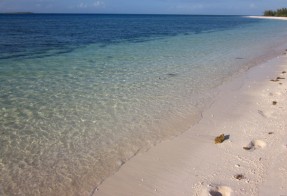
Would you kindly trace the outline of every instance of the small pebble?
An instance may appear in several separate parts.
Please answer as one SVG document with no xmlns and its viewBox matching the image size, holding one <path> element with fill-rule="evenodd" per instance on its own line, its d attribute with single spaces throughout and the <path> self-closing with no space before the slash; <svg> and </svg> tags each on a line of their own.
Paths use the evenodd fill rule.
<svg viewBox="0 0 287 196">
<path fill-rule="evenodd" d="M 115 163 L 119 166 L 121 166 L 125 163 L 121 160 L 119 160 Z"/>
<path fill-rule="evenodd" d="M 242 174 L 238 174 L 234 176 L 236 179 L 240 180 L 244 179 L 244 176 Z"/>
<path fill-rule="evenodd" d="M 249 147 L 243 147 L 243 149 L 247 150 L 251 150 L 253 148 Z"/>
</svg>

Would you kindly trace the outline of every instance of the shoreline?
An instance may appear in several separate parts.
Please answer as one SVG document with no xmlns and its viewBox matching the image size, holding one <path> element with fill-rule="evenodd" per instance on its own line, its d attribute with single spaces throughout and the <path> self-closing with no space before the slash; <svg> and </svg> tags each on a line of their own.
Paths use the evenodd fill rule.
<svg viewBox="0 0 287 196">
<path fill-rule="evenodd" d="M 269 16 L 243 16 L 249 18 L 261 19 L 265 19 L 280 20 L 287 20 L 287 17 L 283 17 Z"/>
<path fill-rule="evenodd" d="M 287 171 L 287 167 L 283 165 L 287 160 L 282 154 L 287 152 L 287 141 L 286 132 L 287 126 L 284 120 L 287 116 L 284 104 L 287 85 L 287 79 L 280 79 L 274 82 L 269 80 L 279 77 L 286 78 L 287 74 L 282 72 L 287 70 L 287 55 L 283 55 L 252 67 L 219 88 L 219 93 L 215 98 L 213 104 L 203 112 L 201 121 L 174 139 L 160 143 L 146 152 L 140 153 L 123 165 L 118 172 L 108 178 L 96 189 L 92 195 L 140 195 L 207 195 L 219 192 L 223 195 L 245 195 L 254 195 L 287 194 L 287 187 L 283 187 L 287 182 L 287 173 L 282 171 Z M 223 133 L 230 137 L 221 144 L 214 144 L 214 138 Z M 242 149 L 247 146 L 250 150 Z"/>
</svg>

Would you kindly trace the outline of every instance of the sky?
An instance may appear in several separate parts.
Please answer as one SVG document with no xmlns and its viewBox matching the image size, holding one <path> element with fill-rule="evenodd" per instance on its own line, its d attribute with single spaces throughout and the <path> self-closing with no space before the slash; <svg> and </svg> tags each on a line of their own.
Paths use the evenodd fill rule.
<svg viewBox="0 0 287 196">
<path fill-rule="evenodd" d="M 239 15 L 262 15 L 263 11 L 269 9 L 275 9 L 287 7 L 287 0 L 0 0 L 0 12 L 24 12 L 26 11 L 38 13 L 107 13 L 150 14 L 206 14 Z"/>
</svg>

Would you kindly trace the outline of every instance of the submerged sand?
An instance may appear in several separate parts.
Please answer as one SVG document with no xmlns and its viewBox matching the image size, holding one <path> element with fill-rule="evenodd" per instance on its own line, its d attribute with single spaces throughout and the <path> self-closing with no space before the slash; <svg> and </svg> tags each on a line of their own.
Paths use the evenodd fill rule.
<svg viewBox="0 0 287 196">
<path fill-rule="evenodd" d="M 286 53 L 263 64 L 253 67 L 230 82 L 221 86 L 213 104 L 202 113 L 203 119 L 180 136 L 169 141 L 163 142 L 146 152 L 139 154 L 123 165 L 118 172 L 103 182 L 95 191 L 93 195 L 102 196 L 137 196 L 160 195 L 164 196 L 205 195 L 221 195 L 225 196 L 232 195 L 287 195 L 287 103 L 287 72 L 287 56 Z M 225 142 L 218 144 L 214 144 L 214 138 L 225 133 Z"/>
</svg>

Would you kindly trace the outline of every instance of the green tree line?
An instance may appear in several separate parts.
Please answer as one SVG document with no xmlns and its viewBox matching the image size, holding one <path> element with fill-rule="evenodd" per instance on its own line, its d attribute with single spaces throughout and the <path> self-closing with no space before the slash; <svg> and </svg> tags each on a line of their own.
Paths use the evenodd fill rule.
<svg viewBox="0 0 287 196">
<path fill-rule="evenodd" d="M 267 10 L 264 12 L 264 16 L 274 16 L 283 17 L 287 17 L 287 8 L 280 8 L 282 9 L 278 9 L 275 11 L 271 10 Z"/>
</svg>

